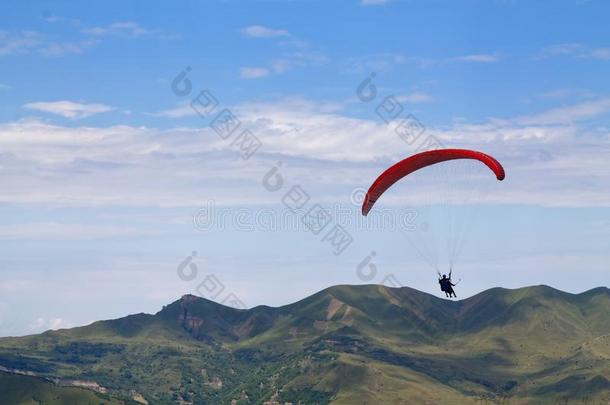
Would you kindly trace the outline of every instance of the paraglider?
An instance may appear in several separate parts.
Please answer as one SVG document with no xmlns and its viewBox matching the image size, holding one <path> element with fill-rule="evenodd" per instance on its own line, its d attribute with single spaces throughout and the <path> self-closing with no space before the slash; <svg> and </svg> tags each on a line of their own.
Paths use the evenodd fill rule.
<svg viewBox="0 0 610 405">
<path fill-rule="evenodd" d="M 403 160 L 390 167 L 381 174 L 370 187 L 366 194 L 362 207 L 362 214 L 366 216 L 380 196 L 397 181 L 410 174 L 418 170 L 428 166 L 451 160 L 462 159 L 470 159 L 477 160 L 483 163 L 493 171 L 499 181 L 504 180 L 505 174 L 503 167 L 497 160 L 489 155 L 477 151 L 462 149 L 440 149 L 419 153 Z"/>
<path fill-rule="evenodd" d="M 444 245 L 438 240 L 430 241 L 431 233 L 446 231 L 444 251 L 451 269 L 463 244 L 463 239 L 469 224 L 463 218 L 463 207 L 474 202 L 469 197 L 475 194 L 475 183 L 489 183 L 480 172 L 480 168 L 486 166 L 495 176 L 498 181 L 504 180 L 505 176 L 504 168 L 494 157 L 479 151 L 464 149 L 438 149 L 418 153 L 406 158 L 391 166 L 378 176 L 369 188 L 362 203 L 362 215 L 367 216 L 381 196 L 402 178 L 413 188 L 407 188 L 413 204 L 421 206 L 421 211 L 429 214 L 421 228 L 422 233 L 412 232 L 408 237 L 418 252 L 438 272 L 441 289 L 449 297 L 456 298 L 450 273 L 441 277 L 438 257 L 438 251 Z M 420 189 L 414 187 L 421 175 L 425 172 L 436 172 L 430 178 L 422 177 L 427 180 Z M 466 163 L 454 166 L 442 162 L 459 161 Z M 461 176 L 460 168 L 472 177 Z M 456 197 L 467 197 L 456 202 Z M 421 241 L 412 241 L 417 235 Z M 427 196 L 431 201 L 423 201 Z"/>
</svg>

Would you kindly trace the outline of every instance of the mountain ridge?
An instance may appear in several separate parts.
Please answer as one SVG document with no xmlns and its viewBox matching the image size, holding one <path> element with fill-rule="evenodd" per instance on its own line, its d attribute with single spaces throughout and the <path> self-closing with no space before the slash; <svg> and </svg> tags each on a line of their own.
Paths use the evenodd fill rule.
<svg viewBox="0 0 610 405">
<path fill-rule="evenodd" d="M 44 378 L 85 381 L 103 388 L 114 400 L 133 401 L 132 391 L 154 404 L 193 403 L 331 403 L 335 404 L 424 402 L 468 404 L 483 400 L 493 403 L 553 403 L 566 400 L 607 401 L 610 384 L 610 289 L 601 286 L 578 294 L 568 293 L 543 285 L 515 289 L 493 288 L 462 300 L 447 300 L 407 287 L 396 288 L 371 284 L 332 286 L 295 302 L 277 307 L 261 305 L 248 309 L 235 309 L 188 293 L 153 314 L 140 313 L 93 323 L 85 326 L 16 338 L 0 338 L 0 365 L 6 369 L 28 372 Z"/>
</svg>

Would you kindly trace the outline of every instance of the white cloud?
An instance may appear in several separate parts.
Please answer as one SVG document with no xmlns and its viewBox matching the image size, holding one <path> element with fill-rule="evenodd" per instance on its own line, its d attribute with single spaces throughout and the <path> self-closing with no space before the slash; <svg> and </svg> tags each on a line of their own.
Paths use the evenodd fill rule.
<svg viewBox="0 0 610 405">
<path fill-rule="evenodd" d="M 385 4 L 390 2 L 392 0 L 361 0 L 360 3 L 362 5 L 366 5 L 364 6 L 371 5 L 380 5 Z"/>
<path fill-rule="evenodd" d="M 60 56 L 71 53 L 78 54 L 82 53 L 86 49 L 98 43 L 94 40 L 81 40 L 83 41 L 71 42 L 52 42 L 39 49 L 40 53 L 46 56 Z"/>
<path fill-rule="evenodd" d="M 283 59 L 277 59 L 279 60 L 274 60 L 269 63 L 270 66 L 274 73 L 282 73 L 288 70 L 292 67 L 292 63 L 290 61 Z"/>
<path fill-rule="evenodd" d="M 242 32 L 246 35 L 250 37 L 259 38 L 264 38 L 285 37 L 290 35 L 288 31 L 281 29 L 275 29 L 267 27 L 260 25 L 252 25 L 242 29 Z"/>
<path fill-rule="evenodd" d="M 253 79 L 265 77 L 269 75 L 270 73 L 269 69 L 260 67 L 244 67 L 240 68 L 240 77 L 246 79 Z"/>
<path fill-rule="evenodd" d="M 598 116 L 603 114 L 610 113 L 610 98 L 604 98 L 585 102 L 565 107 L 551 109 L 541 113 L 517 118 L 517 123 L 524 125 L 546 125 L 569 124 L 576 121 L 580 121 Z"/>
<path fill-rule="evenodd" d="M 282 53 L 278 56 L 270 59 L 262 66 L 240 68 L 240 77 L 243 79 L 257 79 L 275 74 L 284 73 L 294 68 L 318 65 L 327 61 L 327 57 L 320 52 L 312 51 L 309 47 L 308 43 L 295 38 L 286 30 L 275 29 L 259 25 L 251 25 L 241 30 L 245 35 L 255 38 L 274 38 L 283 37 L 282 41 L 277 41 L 277 45 L 284 49 Z"/>
<path fill-rule="evenodd" d="M 543 49 L 542 55 L 547 57 L 552 56 L 570 56 L 580 58 L 606 60 L 610 60 L 610 48 L 606 47 L 600 47 L 596 48 L 576 43 L 570 43 L 566 44 L 559 44 L 550 46 Z"/>
<path fill-rule="evenodd" d="M 418 66 L 423 68 L 431 66 L 452 63 L 494 63 L 500 60 L 498 56 L 490 54 L 472 54 L 441 58 L 435 58 L 415 56 L 408 56 L 398 53 L 379 53 L 349 60 L 350 69 L 359 72 L 368 72 L 372 70 L 380 72 L 389 71 L 401 65 L 410 64 Z"/>
<path fill-rule="evenodd" d="M 597 59 L 610 60 L 610 48 L 595 48 L 597 49 L 592 49 L 590 53 L 590 57 Z"/>
<path fill-rule="evenodd" d="M 65 18 L 57 16 L 51 15 L 46 15 L 48 16 L 43 16 L 42 19 L 46 22 L 52 23 L 61 22 L 65 21 Z"/>
<path fill-rule="evenodd" d="M 28 103 L 23 106 L 25 108 L 58 115 L 68 118 L 78 119 L 88 117 L 93 115 L 110 111 L 115 108 L 101 104 L 87 104 L 68 101 L 56 101 L 54 102 L 34 102 Z"/>
<path fill-rule="evenodd" d="M 268 62 L 268 67 L 244 68 L 240 68 L 240 78 L 251 79 L 265 77 L 274 74 L 281 74 L 298 67 L 303 67 L 322 64 L 328 59 L 323 54 L 301 50 L 296 52 L 287 52 L 282 57 L 273 59 Z"/>
<path fill-rule="evenodd" d="M 610 167 L 607 163 L 607 157 L 610 153 L 610 132 L 591 132 L 565 122 L 565 116 L 552 110 L 535 116 L 501 120 L 491 119 L 481 124 L 460 124 L 448 129 L 429 128 L 419 141 L 429 135 L 435 136 L 447 146 L 464 147 L 487 151 L 498 157 L 507 167 L 508 177 L 506 183 L 510 185 L 495 196 L 495 202 L 549 205 L 609 205 L 610 189 L 604 186 L 610 179 Z M 302 164 L 303 175 L 315 182 L 322 178 L 328 179 L 328 186 L 341 187 L 347 179 L 372 178 L 387 165 L 415 152 L 416 145 L 407 145 L 384 122 L 353 119 L 332 113 L 302 107 L 296 108 L 286 103 L 282 105 L 257 105 L 242 114 L 249 122 L 258 117 L 259 126 L 255 133 L 261 134 L 268 151 L 286 156 L 299 156 L 315 160 L 342 162 L 361 162 L 359 168 L 346 164 L 336 177 L 323 165 L 319 166 L 320 174 L 307 164 Z M 603 113 L 604 100 L 596 106 L 576 105 L 566 111 L 574 119 L 590 118 Z M 536 177 L 531 173 L 545 173 Z"/>
<path fill-rule="evenodd" d="M 578 98 L 582 99 L 591 98 L 595 95 L 592 91 L 584 89 L 572 88 L 561 88 L 541 93 L 538 97 L 545 99 L 555 99 Z"/>
<path fill-rule="evenodd" d="M 35 53 L 52 57 L 70 54 L 78 54 L 99 43 L 102 37 L 106 36 L 139 37 L 150 35 L 156 35 L 161 38 L 174 38 L 175 36 L 156 30 L 146 29 L 133 21 L 111 23 L 107 26 L 80 29 L 80 33 L 86 35 L 82 38 L 67 41 L 61 39 L 57 39 L 55 35 L 50 35 L 34 31 L 9 32 L 0 30 L 0 56 Z M 59 17 L 49 16 L 42 18 L 48 22 L 66 22 L 75 27 L 81 27 L 81 23 L 77 20 L 66 19 Z"/>
<path fill-rule="evenodd" d="M 0 240 L 18 240 L 25 239 L 29 240 L 44 239 L 63 240 L 67 239 L 78 240 L 85 240 L 107 238 L 142 236 L 143 232 L 129 227 L 108 225 L 77 224 L 50 222 L 40 222 L 36 223 L 22 223 L 10 225 L 0 225 Z"/>
<path fill-rule="evenodd" d="M 410 62 L 419 63 L 419 59 L 417 62 L 414 58 L 395 53 L 381 53 L 352 59 L 348 61 L 349 69 L 359 72 L 367 72 L 372 70 L 374 71 L 381 72 L 388 71 L 397 66 Z"/>
<path fill-rule="evenodd" d="M 160 130 L 144 127 L 114 126 L 99 128 L 78 126 L 73 128 L 53 125 L 34 120 L 25 120 L 0 126 L 0 172 L 4 177 L 3 184 L 8 194 L 0 195 L 0 201 L 19 200 L 23 203 L 46 203 L 56 206 L 142 205 L 147 206 L 198 206 L 202 201 L 227 195 L 230 200 L 235 187 L 240 185 L 247 189 L 252 174 L 235 171 L 237 152 L 208 128 L 180 128 L 169 130 Z M 227 184 L 217 184 L 219 178 L 230 179 Z M 212 197 L 209 191 L 213 189 L 218 197 Z M 49 233 L 54 228 L 49 225 Z"/>
<path fill-rule="evenodd" d="M 433 101 L 433 97 L 426 93 L 422 92 L 412 92 L 414 93 L 400 95 L 395 98 L 400 102 L 411 103 L 413 104 L 430 102 Z"/>
<path fill-rule="evenodd" d="M 49 330 L 55 330 L 68 328 L 73 327 L 71 323 L 61 318 L 52 318 L 48 319 L 40 317 L 33 321 L 30 325 L 29 329 L 31 333 L 40 333 Z"/>
<path fill-rule="evenodd" d="M 190 116 L 193 116 L 197 114 L 195 110 L 190 106 L 190 103 L 186 102 L 188 103 L 183 103 L 176 107 L 169 109 L 150 114 L 156 116 L 171 118 L 178 118 Z"/>
<path fill-rule="evenodd" d="M 264 66 L 252 67 L 242 67 L 240 70 L 240 77 L 246 79 L 253 79 L 266 77 L 272 74 L 280 74 L 295 68 L 316 65 L 323 63 L 327 61 L 327 57 L 321 53 L 310 49 L 308 43 L 293 37 L 288 31 L 270 28 L 259 25 L 252 25 L 241 30 L 247 36 L 258 38 L 266 38 L 289 37 L 277 42 L 277 45 L 285 50 L 280 55 L 267 61 Z"/>
<path fill-rule="evenodd" d="M 49 12 L 45 12 L 44 14 L 43 12 L 42 20 L 48 23 L 54 24 L 55 23 L 62 23 L 71 25 L 75 27 L 79 27 L 83 25 L 82 24 L 81 21 L 77 19 L 54 15 L 53 14 Z"/>
<path fill-rule="evenodd" d="M 97 40 L 88 39 L 73 41 L 68 41 L 54 40 L 34 31 L 23 31 L 17 34 L 10 35 L 6 32 L 0 31 L 0 56 L 4 55 L 21 54 L 38 53 L 45 56 L 59 56 L 72 53 L 81 53 L 86 49 L 96 44 Z"/>
<path fill-rule="evenodd" d="M 154 34 L 155 31 L 147 29 L 139 25 L 138 23 L 130 21 L 124 22 L 115 22 L 103 27 L 97 27 L 87 28 L 81 31 L 87 35 L 100 36 L 113 35 L 122 36 L 136 37 Z"/>
<path fill-rule="evenodd" d="M 542 52 L 547 55 L 572 55 L 580 53 L 584 47 L 579 44 L 560 44 L 558 45 L 554 45 L 547 47 Z"/>
<path fill-rule="evenodd" d="M 10 35 L 4 31 L 0 31 L 0 55 L 6 55 L 28 53 L 38 48 L 43 41 L 42 37 L 38 32 L 32 31 L 23 31 L 15 35 Z"/>
<path fill-rule="evenodd" d="M 466 55 L 449 58 L 450 61 L 467 62 L 490 63 L 496 62 L 498 59 L 496 56 L 488 54 L 472 54 L 470 55 Z"/>
<path fill-rule="evenodd" d="M 508 175 L 501 191 L 493 195 L 493 202 L 551 205 L 593 205 L 608 206 L 610 199 L 610 167 L 607 162 L 610 151 L 610 130 L 587 128 L 578 124 L 605 113 L 610 107 L 608 101 L 603 99 L 539 113 L 530 116 L 488 120 L 478 123 L 459 123 L 443 129 L 428 125 L 426 131 L 416 143 L 408 145 L 381 119 L 359 119 L 341 114 L 341 105 L 315 102 L 299 99 L 283 99 L 273 103 L 247 103 L 230 107 L 242 123 L 241 128 L 250 130 L 263 144 L 259 152 L 248 161 L 241 160 L 231 138 L 223 140 L 204 123 L 199 128 L 177 128 L 166 130 L 142 127 L 118 126 L 100 128 L 55 126 L 35 121 L 21 121 L 0 126 L 0 172 L 3 176 L 4 191 L 0 201 L 17 204 L 37 203 L 66 206 L 116 205 L 127 206 L 199 206 L 201 202 L 213 199 L 224 204 L 257 204 L 278 203 L 277 196 L 262 190 L 260 181 L 265 172 L 279 160 L 286 162 L 287 174 L 293 181 L 308 185 L 308 191 L 327 201 L 341 201 L 346 191 L 362 185 L 362 179 L 373 178 L 388 165 L 414 152 L 424 138 L 434 136 L 447 146 L 479 149 L 493 154 L 506 166 Z M 64 231 L 76 235 L 95 230 L 70 228 Z M 0 235 L 15 235 L 16 229 L 0 229 Z M 97 229 L 98 234 L 122 230 Z M 49 232 L 59 229 L 59 225 L 48 225 Z"/>
</svg>

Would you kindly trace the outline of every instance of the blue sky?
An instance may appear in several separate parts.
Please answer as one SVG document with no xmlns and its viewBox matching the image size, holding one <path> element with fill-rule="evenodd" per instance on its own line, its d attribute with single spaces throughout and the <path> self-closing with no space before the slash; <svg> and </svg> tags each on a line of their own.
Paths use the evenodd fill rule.
<svg viewBox="0 0 610 405">
<path fill-rule="evenodd" d="M 494 286 L 516 287 L 543 283 L 574 293 L 605 284 L 610 260 L 610 81 L 607 74 L 610 63 L 609 3 L 598 0 L 531 2 L 522 0 L 422 1 L 329 1 L 129 2 L 24 2 L 0 5 L 0 235 L 0 335 L 25 334 L 138 312 L 153 312 L 185 293 L 196 293 L 229 304 L 236 296 L 244 306 L 287 304 L 335 283 L 394 282 L 438 294 L 434 271 L 415 252 L 400 226 L 377 226 L 359 217 L 358 196 L 385 167 L 415 152 L 421 144 L 408 144 L 396 134 L 396 120 L 386 124 L 377 112 L 386 96 L 402 107 L 401 119 L 410 115 L 426 129 L 421 139 L 436 139 L 446 146 L 478 149 L 494 155 L 506 166 L 507 180 L 492 186 L 469 227 L 469 238 L 455 272 L 463 280 L 457 292 L 462 298 Z M 301 225 L 304 212 L 290 213 L 281 199 L 295 184 L 309 196 L 306 209 L 318 204 L 334 215 L 328 229 L 340 223 L 354 241 L 337 256 L 321 231 L 317 236 Z M 420 194 L 399 186 L 380 202 L 391 223 L 426 221 Z M 209 123 L 225 107 L 241 120 L 241 128 L 228 139 L 220 138 Z M 219 102 L 216 111 L 201 118 L 188 103 L 204 89 Z M 234 140 L 246 128 L 262 145 L 246 160 Z M 172 91 L 173 80 L 189 66 L 190 93 L 181 96 Z M 186 282 L 176 271 L 195 250 L 196 275 Z M 362 102 L 356 89 L 372 73 L 376 98 Z M 264 178 L 276 164 L 284 186 L 270 192 Z M 458 193 L 467 197 L 470 187 L 460 187 Z"/>
</svg>

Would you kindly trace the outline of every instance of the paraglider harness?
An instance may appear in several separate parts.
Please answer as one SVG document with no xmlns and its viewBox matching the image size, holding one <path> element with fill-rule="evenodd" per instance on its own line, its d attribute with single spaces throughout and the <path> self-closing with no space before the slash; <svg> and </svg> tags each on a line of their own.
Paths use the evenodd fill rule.
<svg viewBox="0 0 610 405">
<path fill-rule="evenodd" d="M 456 286 L 462 280 L 460 279 L 457 283 L 453 284 L 451 281 L 452 273 L 452 269 L 450 269 L 449 276 L 450 277 L 446 277 L 444 274 L 441 278 L 441 276 L 440 272 L 437 272 L 439 277 L 439 282 L 441 289 L 441 291 L 445 292 L 447 297 L 457 297 L 454 290 L 453 291 L 453 286 Z"/>
</svg>

